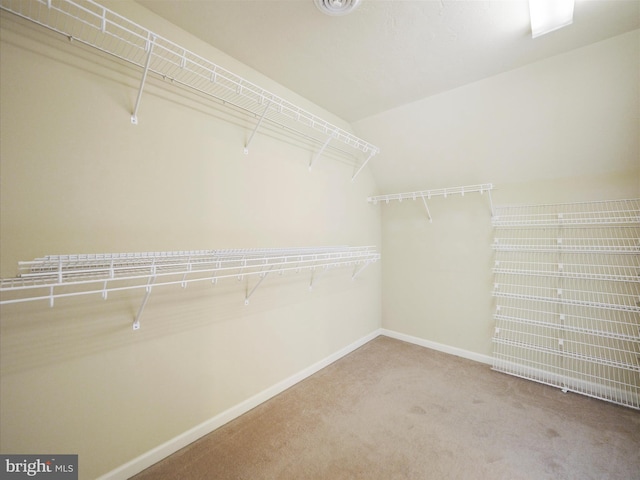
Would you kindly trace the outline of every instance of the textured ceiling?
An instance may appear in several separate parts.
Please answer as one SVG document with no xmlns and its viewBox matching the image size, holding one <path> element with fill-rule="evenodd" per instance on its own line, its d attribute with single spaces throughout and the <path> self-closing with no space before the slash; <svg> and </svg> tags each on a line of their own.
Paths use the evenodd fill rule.
<svg viewBox="0 0 640 480">
<path fill-rule="evenodd" d="M 333 113 L 350 122 L 552 56 L 614 36 L 640 27 L 640 2 L 617 0 L 577 0 L 573 25 L 536 39 L 531 38 L 527 0 L 472 1 L 430 0 L 363 0 L 358 8 L 348 16 L 336 17 L 323 14 L 315 6 L 313 0 L 137 0 L 140 4 L 203 40 Z"/>
</svg>

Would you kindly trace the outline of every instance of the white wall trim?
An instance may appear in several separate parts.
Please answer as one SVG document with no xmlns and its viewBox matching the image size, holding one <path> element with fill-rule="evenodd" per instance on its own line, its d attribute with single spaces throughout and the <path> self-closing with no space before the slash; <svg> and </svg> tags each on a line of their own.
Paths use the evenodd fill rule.
<svg viewBox="0 0 640 480">
<path fill-rule="evenodd" d="M 491 365 L 493 358 L 490 356 L 439 343 L 387 329 L 380 329 L 380 334 L 385 336 L 417 345 L 446 353 L 483 363 Z"/>
<path fill-rule="evenodd" d="M 198 439 L 222 426 L 275 396 L 362 346 L 380 335 L 380 330 L 375 330 L 369 334 L 284 380 L 251 397 L 151 450 L 139 456 L 102 476 L 97 480 L 125 480 L 174 453 Z"/>
<path fill-rule="evenodd" d="M 111 471 L 102 476 L 97 480 L 125 480 L 138 473 L 247 412 L 270 399 L 357 349 L 377 337 L 381 335 L 439 351 L 484 363 L 491 364 L 493 359 L 488 356 L 389 330 L 385 329 L 378 329 L 297 373 L 236 405 L 183 433 Z"/>
</svg>

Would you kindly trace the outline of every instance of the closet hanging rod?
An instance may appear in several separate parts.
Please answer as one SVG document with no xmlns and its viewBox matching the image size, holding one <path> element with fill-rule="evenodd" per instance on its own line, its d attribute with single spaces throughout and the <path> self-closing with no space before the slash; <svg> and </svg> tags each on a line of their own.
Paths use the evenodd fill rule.
<svg viewBox="0 0 640 480">
<path fill-rule="evenodd" d="M 377 147 L 214 63 L 180 46 L 91 0 L 0 0 L 0 9 L 11 13 L 143 69 L 143 76 L 131 120 L 135 123 L 147 72 L 152 72 L 160 77 L 221 101 L 252 115 L 260 123 L 267 120 L 294 133 L 300 130 L 301 135 L 310 137 L 321 145 L 330 134 L 333 142 L 348 146 L 350 150 L 336 149 L 347 154 L 359 152 L 368 156 L 363 164 L 380 151 Z M 249 140 L 243 146 L 244 151 L 248 150 Z M 308 133 L 302 132 L 303 127 Z"/>
<path fill-rule="evenodd" d="M 473 193 L 478 192 L 483 195 L 486 191 L 489 199 L 492 216 L 494 211 L 491 195 L 491 190 L 493 190 L 493 184 L 483 184 L 464 186 L 451 187 L 401 193 L 388 194 L 373 196 L 367 198 L 368 202 L 375 205 L 379 202 L 384 202 L 388 204 L 391 200 L 396 200 L 400 202 L 404 200 L 412 200 L 421 199 L 427 212 L 428 217 L 430 222 L 432 222 L 432 218 L 426 201 L 433 197 L 440 196 L 446 197 L 452 195 L 459 195 L 463 196 L 467 193 Z"/>
</svg>

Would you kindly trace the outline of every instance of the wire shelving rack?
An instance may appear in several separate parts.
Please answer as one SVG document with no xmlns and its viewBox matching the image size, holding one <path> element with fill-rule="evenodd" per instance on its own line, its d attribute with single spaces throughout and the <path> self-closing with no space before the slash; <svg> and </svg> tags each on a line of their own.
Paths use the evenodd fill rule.
<svg viewBox="0 0 640 480">
<path fill-rule="evenodd" d="M 492 222 L 495 232 L 493 247 L 495 252 L 493 294 L 496 299 L 493 369 L 640 410 L 640 199 L 579 203 L 496 207 Z"/>
<path fill-rule="evenodd" d="M 555 226 L 559 227 L 568 226 L 636 224 L 640 223 L 640 199 L 617 200 L 556 204 L 502 206 L 496 211 L 491 223 L 496 227 L 525 227 L 529 228 L 536 227 Z"/>
<path fill-rule="evenodd" d="M 306 272 L 310 273 L 309 290 L 313 287 L 321 275 L 334 268 L 353 268 L 352 279 L 356 278 L 367 266 L 380 259 L 380 254 L 372 246 L 352 247 L 324 247 L 208 250 L 188 251 L 100 254 L 55 255 L 19 262 L 17 277 L 0 280 L 0 305 L 25 302 L 47 301 L 52 308 L 56 299 L 84 295 L 98 295 L 106 300 L 110 292 L 130 290 L 144 290 L 145 295 L 133 325 L 136 330 L 140 325 L 140 318 L 152 289 L 159 286 L 176 285 L 186 288 L 188 284 L 196 282 L 209 282 L 214 284 L 223 279 L 234 278 L 241 281 L 246 278 L 245 305 L 249 305 L 249 299 L 269 274 L 283 274 L 287 272 Z M 255 282 L 250 289 L 248 278 L 254 278 Z"/>
<path fill-rule="evenodd" d="M 130 122 L 137 124 L 143 90 L 149 73 L 230 106 L 247 115 L 256 123 L 244 146 L 244 152 L 248 153 L 250 145 L 257 130 L 265 120 L 283 128 L 286 132 L 303 137 L 319 146 L 310 163 L 310 168 L 327 148 L 355 160 L 357 169 L 351 180 L 357 176 L 371 158 L 379 152 L 378 148 L 345 130 L 235 74 L 224 68 L 145 28 L 91 0 L 0 0 L 0 9 L 14 14 L 142 69 L 141 82 Z"/>
<path fill-rule="evenodd" d="M 377 205 L 379 202 L 388 204 L 391 201 L 396 201 L 411 200 L 415 201 L 419 198 L 425 207 L 430 224 L 432 221 L 432 217 L 427 202 L 433 197 L 441 196 L 445 198 L 452 195 L 458 195 L 463 196 L 467 193 L 476 193 L 484 194 L 486 191 L 489 200 L 492 216 L 493 214 L 493 204 L 491 195 L 491 191 L 494 187 L 491 183 L 483 184 L 442 188 L 410 192 L 386 194 L 375 196 L 367 197 L 368 202 Z"/>
</svg>

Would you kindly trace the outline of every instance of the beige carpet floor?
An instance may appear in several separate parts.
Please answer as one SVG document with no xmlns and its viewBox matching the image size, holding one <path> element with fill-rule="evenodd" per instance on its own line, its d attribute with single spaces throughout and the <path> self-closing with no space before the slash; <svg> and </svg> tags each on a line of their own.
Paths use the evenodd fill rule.
<svg viewBox="0 0 640 480">
<path fill-rule="evenodd" d="M 640 480 L 640 412 L 492 371 L 489 366 L 381 336 L 269 401 L 135 476 L 136 480 L 244 479 L 249 480 L 357 479 L 374 480 L 412 479 L 516 479 Z"/>
</svg>

